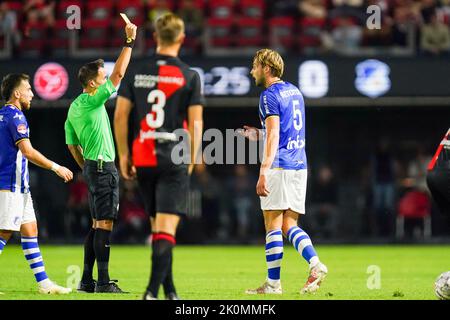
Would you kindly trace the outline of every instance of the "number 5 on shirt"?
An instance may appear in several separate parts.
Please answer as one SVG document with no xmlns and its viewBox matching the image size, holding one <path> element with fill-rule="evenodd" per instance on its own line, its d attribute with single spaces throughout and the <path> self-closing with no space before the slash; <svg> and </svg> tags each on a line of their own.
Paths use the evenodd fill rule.
<svg viewBox="0 0 450 320">
<path fill-rule="evenodd" d="M 293 100 L 293 114 L 294 122 L 293 120 L 294 128 L 298 131 L 300 131 L 301 130 L 303 126 L 302 119 L 302 114 L 300 108 L 298 108 L 300 104 L 300 101 L 298 100 Z"/>
</svg>

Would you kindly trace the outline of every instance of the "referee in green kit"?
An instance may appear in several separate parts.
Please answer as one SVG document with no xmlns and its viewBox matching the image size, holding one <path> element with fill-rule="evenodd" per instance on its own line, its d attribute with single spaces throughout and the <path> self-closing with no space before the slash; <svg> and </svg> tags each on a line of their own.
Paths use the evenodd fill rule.
<svg viewBox="0 0 450 320">
<path fill-rule="evenodd" d="M 71 103 L 65 125 L 66 142 L 71 153 L 82 170 L 88 185 L 89 193 L 89 203 L 93 224 L 84 242 L 84 266 L 83 275 L 77 291 L 83 292 L 114 293 L 124 293 L 118 286 L 115 280 L 110 280 L 108 268 L 110 253 L 110 236 L 114 222 L 117 218 L 119 202 L 119 176 L 114 163 L 115 157 L 115 149 L 113 137 L 107 112 L 104 105 L 116 89 L 123 77 L 130 61 L 132 49 L 136 35 L 137 28 L 133 23 L 128 23 L 125 28 L 126 40 L 122 51 L 115 64 L 114 69 L 107 80 L 103 60 L 100 59 L 85 65 L 79 70 L 78 77 L 83 87 L 83 92 Z M 98 271 L 98 281 L 93 280 L 93 267 L 96 259 Z"/>
</svg>

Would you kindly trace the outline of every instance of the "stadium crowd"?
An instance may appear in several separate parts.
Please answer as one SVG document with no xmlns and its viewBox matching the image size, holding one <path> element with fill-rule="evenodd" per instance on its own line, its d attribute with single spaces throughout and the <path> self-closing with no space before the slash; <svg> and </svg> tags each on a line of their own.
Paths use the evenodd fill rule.
<svg viewBox="0 0 450 320">
<path fill-rule="evenodd" d="M 291 53 L 316 54 L 356 54 L 360 48 L 372 48 L 413 47 L 413 53 L 435 55 L 448 54 L 450 47 L 450 0 L 279 0 L 275 1 L 261 0 L 189 0 L 175 1 L 171 0 L 95 1 L 71 0 L 56 1 L 38 0 L 10 1 L 0 1 L 0 49 L 6 47 L 5 41 L 11 41 L 17 54 L 30 55 L 66 54 L 69 42 L 66 21 L 70 15 L 66 9 L 72 4 L 81 8 L 81 29 L 77 38 L 77 48 L 119 48 L 122 22 L 116 19 L 118 12 L 124 12 L 138 25 L 142 25 L 143 45 L 148 52 L 155 46 L 152 36 L 154 19 L 167 12 L 176 12 L 185 21 L 187 37 L 183 54 L 203 54 L 207 48 L 214 47 L 231 50 L 237 47 L 249 47 L 276 46 Z M 379 28 L 367 28 L 367 21 L 373 11 L 367 12 L 367 8 L 373 5 L 378 6 L 381 18 Z"/>
<path fill-rule="evenodd" d="M 429 235 L 424 234 L 427 220 L 438 214 L 432 203 L 426 183 L 426 171 L 431 156 L 418 146 L 412 148 L 411 155 L 407 153 L 393 153 L 392 145 L 387 141 L 380 141 L 367 163 L 361 167 L 357 176 L 358 182 L 358 190 L 355 196 L 360 223 L 355 235 L 367 239 L 393 239 L 397 237 L 406 238 L 410 240 L 419 239 Z M 260 212 L 258 199 L 254 191 L 257 179 L 257 172 L 253 166 L 235 165 L 219 172 L 216 168 L 204 165 L 197 165 L 192 176 L 188 218 L 180 232 L 185 229 L 190 238 L 181 238 L 184 242 L 228 243 L 232 240 L 238 243 L 256 243 L 263 240 L 261 236 L 264 227 L 259 218 Z M 346 239 L 345 231 L 347 222 L 345 214 L 346 188 L 344 184 L 338 182 L 345 178 L 339 167 L 323 161 L 316 164 L 310 162 L 306 207 L 308 213 L 303 219 L 303 223 L 319 241 L 334 241 L 338 239 Z M 150 241 L 150 229 L 149 222 L 136 182 L 122 180 L 120 192 L 121 197 L 119 217 L 113 237 L 114 241 L 122 243 L 142 243 Z M 87 185 L 81 172 L 69 187 L 64 221 L 67 240 L 79 240 L 90 223 L 89 216 Z M 42 211 L 48 211 L 49 204 L 36 195 Z"/>
</svg>

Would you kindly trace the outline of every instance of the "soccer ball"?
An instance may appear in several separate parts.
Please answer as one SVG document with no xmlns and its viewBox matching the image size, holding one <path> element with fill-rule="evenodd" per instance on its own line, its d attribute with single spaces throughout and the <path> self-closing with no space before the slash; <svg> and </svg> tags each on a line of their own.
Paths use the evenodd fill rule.
<svg viewBox="0 0 450 320">
<path fill-rule="evenodd" d="M 448 271 L 443 273 L 436 279 L 435 284 L 435 293 L 437 297 L 441 300 L 450 300 L 450 271 Z"/>
</svg>

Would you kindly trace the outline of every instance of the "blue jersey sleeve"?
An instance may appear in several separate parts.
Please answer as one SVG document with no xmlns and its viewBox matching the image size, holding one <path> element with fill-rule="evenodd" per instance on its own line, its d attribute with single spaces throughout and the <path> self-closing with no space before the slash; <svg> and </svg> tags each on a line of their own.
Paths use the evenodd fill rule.
<svg viewBox="0 0 450 320">
<path fill-rule="evenodd" d="M 29 135 L 28 124 L 24 115 L 20 112 L 16 112 L 15 115 L 10 118 L 8 124 L 9 130 L 13 139 L 15 144 L 24 139 L 29 139 Z"/>
<path fill-rule="evenodd" d="M 262 95 L 262 106 L 264 110 L 264 120 L 268 117 L 274 115 L 280 115 L 280 109 L 279 102 L 276 95 L 273 92 L 269 91 L 265 91 Z"/>
</svg>

